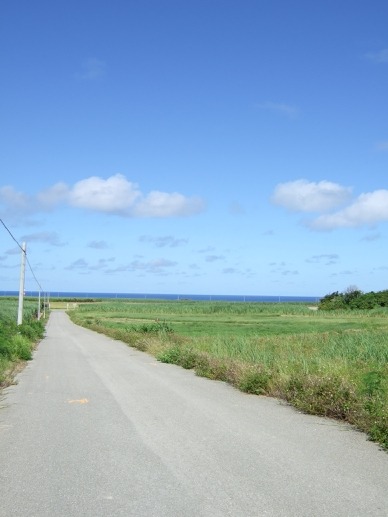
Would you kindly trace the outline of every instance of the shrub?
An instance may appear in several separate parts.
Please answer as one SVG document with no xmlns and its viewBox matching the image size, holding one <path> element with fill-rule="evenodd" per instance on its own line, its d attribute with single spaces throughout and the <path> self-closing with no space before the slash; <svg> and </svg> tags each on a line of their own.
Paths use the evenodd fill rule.
<svg viewBox="0 0 388 517">
<path fill-rule="evenodd" d="M 250 369 L 244 374 L 241 379 L 238 386 L 241 391 L 252 394 L 261 395 L 268 393 L 269 383 L 271 379 L 271 374 L 263 369 L 258 367 L 254 367 L 254 369 Z"/>
<path fill-rule="evenodd" d="M 296 407 L 307 413 L 317 415 L 346 420 L 356 405 L 356 399 L 353 386 L 347 384 L 344 379 L 336 376 L 330 377 L 311 375 L 304 378 L 299 377 L 291 377 L 286 388 L 285 398 Z"/>
<path fill-rule="evenodd" d="M 12 343 L 14 354 L 14 359 L 31 360 L 32 354 L 33 344 L 25 337 L 21 335 L 17 335 L 12 338 Z"/>
<path fill-rule="evenodd" d="M 196 367 L 197 361 L 197 354 L 190 349 L 186 347 L 181 347 L 177 345 L 168 348 L 161 352 L 157 355 L 157 359 L 161 362 L 178 365 L 186 369 L 192 369 Z"/>
</svg>

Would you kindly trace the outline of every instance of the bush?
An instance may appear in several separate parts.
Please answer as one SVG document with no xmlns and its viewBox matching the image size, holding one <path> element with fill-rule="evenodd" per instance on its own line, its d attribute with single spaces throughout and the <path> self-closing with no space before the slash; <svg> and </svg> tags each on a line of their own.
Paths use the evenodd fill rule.
<svg viewBox="0 0 388 517">
<path fill-rule="evenodd" d="M 374 292 L 364 293 L 356 288 L 350 286 L 344 293 L 334 292 L 323 297 L 319 303 L 318 308 L 322 310 L 354 309 L 363 310 L 370 310 L 379 307 L 388 307 L 388 290 L 381 291 L 376 293 Z"/>
<path fill-rule="evenodd" d="M 247 393 L 259 395 L 263 395 L 268 393 L 269 383 L 271 379 L 270 373 L 256 367 L 255 369 L 246 372 L 243 376 L 238 386 L 240 390 Z"/>
<path fill-rule="evenodd" d="M 291 377 L 286 388 L 285 398 L 296 407 L 306 413 L 334 418 L 344 420 L 349 420 L 349 416 L 356 404 L 356 398 L 353 386 L 349 385 L 343 378 L 335 376 L 330 377 L 311 375 L 303 379 L 299 376 L 295 377 Z"/>
<path fill-rule="evenodd" d="M 44 326 L 42 321 L 32 321 L 19 325 L 18 330 L 22 336 L 34 341 L 43 338 L 44 334 Z"/>
<path fill-rule="evenodd" d="M 44 336 L 44 323 L 34 319 L 35 307 L 30 307 L 24 313 L 24 321 L 22 325 L 17 325 L 14 317 L 13 311 L 7 311 L 8 306 L 3 304 L 0 314 L 0 387 L 8 386 L 12 381 L 12 374 L 15 364 L 21 361 L 31 360 L 35 343 Z"/>
<path fill-rule="evenodd" d="M 197 361 L 197 356 L 190 348 L 182 347 L 175 345 L 161 352 L 157 355 L 157 359 L 161 362 L 178 365 L 186 369 L 192 369 L 196 367 Z"/>
<path fill-rule="evenodd" d="M 33 344 L 25 337 L 21 335 L 17 335 L 12 338 L 12 348 L 14 356 L 13 355 L 12 359 L 17 360 L 17 359 L 24 360 L 31 360 L 32 354 Z"/>
</svg>

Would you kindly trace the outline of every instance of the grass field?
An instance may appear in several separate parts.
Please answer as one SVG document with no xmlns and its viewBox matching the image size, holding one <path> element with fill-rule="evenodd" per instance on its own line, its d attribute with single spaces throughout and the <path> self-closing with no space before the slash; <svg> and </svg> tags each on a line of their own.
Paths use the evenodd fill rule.
<svg viewBox="0 0 388 517">
<path fill-rule="evenodd" d="M 388 450 L 388 311 L 384 309 L 328 312 L 314 310 L 303 304 L 283 304 L 247 303 L 136 300 L 130 301 L 120 300 L 81 304 L 69 313 L 74 322 L 111 336 L 156 356 L 159 360 L 194 369 L 198 375 L 225 381 L 248 393 L 280 397 L 304 412 L 345 420 L 367 433 Z"/>
<path fill-rule="evenodd" d="M 36 315 L 38 308 L 38 300 L 33 300 L 25 299 L 23 306 L 23 323 L 17 327 L 18 305 L 18 298 L 0 298 L 0 388 L 7 386 L 12 382 L 15 373 L 24 361 L 31 359 L 33 350 L 36 343 L 43 335 L 44 329 L 44 322 L 36 320 Z"/>
</svg>

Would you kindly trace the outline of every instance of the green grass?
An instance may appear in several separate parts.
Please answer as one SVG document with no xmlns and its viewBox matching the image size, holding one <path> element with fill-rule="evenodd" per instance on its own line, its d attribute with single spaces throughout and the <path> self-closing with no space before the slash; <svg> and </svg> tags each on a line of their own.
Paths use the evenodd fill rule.
<svg viewBox="0 0 388 517">
<path fill-rule="evenodd" d="M 23 308 L 23 323 L 17 326 L 18 302 L 17 298 L 0 298 L 0 388 L 7 386 L 12 382 L 14 373 L 21 364 L 21 362 L 31 359 L 34 346 L 39 339 L 43 336 L 44 328 L 43 321 L 36 321 L 37 301 L 25 300 Z"/>
<path fill-rule="evenodd" d="M 199 375 L 228 382 L 247 393 L 260 394 L 282 398 L 304 412 L 341 419 L 368 433 L 370 437 L 388 449 L 388 311 L 384 309 L 365 311 L 313 311 L 305 304 L 281 304 L 169 301 L 120 301 L 83 304 L 69 314 L 75 322 L 111 336 L 154 355 L 161 361 L 177 364 L 185 368 L 192 368 Z"/>
</svg>

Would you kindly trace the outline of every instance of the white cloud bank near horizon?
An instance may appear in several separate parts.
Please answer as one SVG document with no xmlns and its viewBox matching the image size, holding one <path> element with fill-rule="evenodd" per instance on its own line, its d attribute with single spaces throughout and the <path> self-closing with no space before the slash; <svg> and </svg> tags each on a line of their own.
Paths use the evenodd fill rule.
<svg viewBox="0 0 388 517">
<path fill-rule="evenodd" d="M 363 193 L 355 198 L 351 198 L 352 188 L 343 186 L 328 181 L 310 182 L 304 179 L 278 184 L 275 188 L 272 198 L 273 203 L 293 212 L 310 212 L 321 213 L 317 217 L 304 221 L 304 224 L 312 230 L 321 231 L 329 231 L 341 228 L 357 228 L 365 226 L 371 227 L 381 222 L 388 221 L 388 190 L 382 189 L 367 193 Z M 346 205 L 342 208 L 336 211 L 341 205 Z"/>
<path fill-rule="evenodd" d="M 89 211 L 97 212 L 124 217 L 141 218 L 146 218 L 150 217 L 159 218 L 187 216 L 202 212 L 205 207 L 204 201 L 198 197 L 189 197 L 176 192 L 168 193 L 155 190 L 147 194 L 143 194 L 136 183 L 129 182 L 123 174 L 117 174 L 105 179 L 95 176 L 81 180 L 70 186 L 63 182 L 58 183 L 44 190 L 33 196 L 16 191 L 12 186 L 4 186 L 0 188 L 0 203 L 7 212 L 7 216 L 11 215 L 15 218 L 24 218 L 40 212 L 47 212 L 61 205 L 65 205 Z"/>
</svg>

